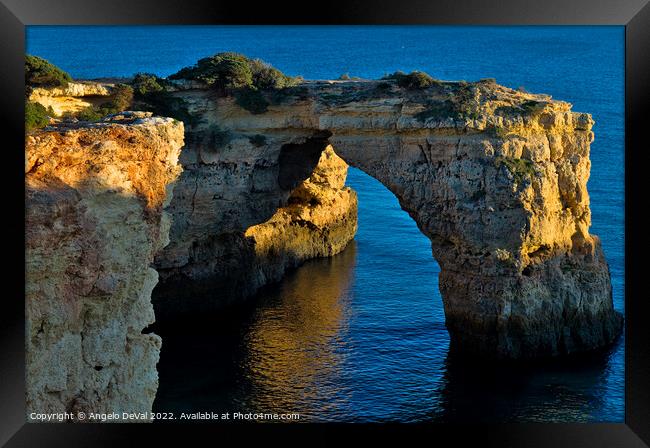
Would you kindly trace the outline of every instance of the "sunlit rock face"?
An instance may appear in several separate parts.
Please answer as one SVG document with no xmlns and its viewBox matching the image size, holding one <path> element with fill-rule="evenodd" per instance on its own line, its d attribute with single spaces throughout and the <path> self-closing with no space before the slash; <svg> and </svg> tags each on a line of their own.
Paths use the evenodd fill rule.
<svg viewBox="0 0 650 448">
<path fill-rule="evenodd" d="M 254 262 L 229 266 L 232 277 L 223 268 L 227 260 L 241 260 L 232 254 L 263 252 L 267 240 L 283 254 L 291 252 L 282 240 L 284 230 L 304 220 L 278 220 L 274 215 L 287 206 L 311 207 L 296 190 L 321 162 L 321 150 L 331 147 L 340 158 L 376 178 L 392 191 L 432 244 L 432 253 L 441 266 L 440 285 L 453 346 L 459 350 L 491 357 L 515 358 L 548 356 L 589 350 L 609 344 L 621 330 L 622 317 L 613 310 L 609 274 L 598 238 L 589 234 L 590 214 L 586 185 L 590 170 L 589 149 L 593 137 L 591 115 L 572 112 L 570 104 L 544 96 L 513 91 L 488 80 L 476 83 L 437 83 L 425 89 L 404 90 L 391 81 L 333 82 L 308 82 L 268 98 L 268 111 L 253 114 L 239 106 L 233 98 L 222 98 L 198 84 L 179 84 L 174 96 L 184 99 L 191 114 L 200 120 L 188 130 L 186 147 L 181 157 L 184 171 L 168 211 L 174 216 L 170 245 L 155 258 L 161 278 L 160 293 L 179 279 L 192 286 L 161 299 L 161 309 L 187 310 L 199 303 L 201 308 L 226 304 L 231 290 L 239 290 L 235 297 L 245 296 L 262 283 L 278 278 L 284 267 L 274 268 Z M 250 276 L 238 282 L 242 270 L 258 279 L 251 291 L 246 290 Z M 207 284 L 213 299 L 193 294 Z M 313 247 L 313 240 L 304 237 L 305 247 Z M 276 233 L 261 232 L 270 225 Z M 317 255 L 328 255 L 336 251 L 320 251 Z M 311 249 L 301 252 L 316 255 Z"/>
<path fill-rule="evenodd" d="M 280 166 L 291 165 L 286 175 L 281 167 L 279 176 L 270 178 L 271 184 L 284 184 L 286 190 L 277 192 L 280 198 L 274 198 L 257 183 L 259 164 L 248 165 L 250 178 L 239 178 L 239 182 L 253 182 L 250 191 L 240 191 L 240 198 L 227 187 L 216 190 L 213 181 L 222 182 L 219 178 L 198 180 L 190 202 L 182 200 L 187 192 L 180 181 L 175 193 L 180 199 L 167 209 L 173 214 L 172 232 L 176 242 L 157 255 L 156 265 L 164 282 L 154 292 L 157 321 L 163 324 L 203 311 L 213 311 L 251 296 L 262 286 L 281 280 L 287 270 L 296 267 L 308 259 L 331 256 L 341 252 L 353 238 L 357 229 L 357 198 L 355 192 L 344 186 L 348 166 L 331 148 L 319 140 L 314 143 L 315 158 L 303 167 L 292 166 L 286 148 L 280 155 Z M 225 200 L 222 215 L 211 215 L 210 207 L 215 194 L 233 195 L 231 199 Z M 239 221 L 222 227 L 209 226 L 211 220 L 229 219 Z M 304 145 L 297 145 L 295 151 L 299 161 L 304 161 Z M 169 262 L 177 259 L 179 253 L 183 255 L 183 264 L 175 266 Z M 211 227 L 193 232 L 191 228 L 195 223 Z M 183 252 L 183 243 L 191 243 L 187 252 Z M 186 211 L 188 205 L 194 207 L 187 214 L 178 210 Z M 271 198 L 271 204 L 263 204 Z M 190 240 L 187 235 L 195 235 Z"/>
<path fill-rule="evenodd" d="M 71 82 L 64 88 L 59 87 L 55 88 L 46 88 L 40 87 L 32 88 L 28 100 L 42 104 L 46 108 L 51 107 L 57 117 L 70 113 L 74 114 L 92 106 L 98 106 L 108 100 L 112 93 L 114 85 L 110 84 L 87 81 L 83 82 Z"/>
<path fill-rule="evenodd" d="M 167 118 L 157 118 L 145 113 L 126 113 L 101 123 L 51 128 L 27 136 L 25 152 L 26 212 L 26 383 L 27 413 L 80 412 L 144 412 L 151 409 L 158 383 L 156 368 L 161 342 L 155 334 L 142 334 L 142 330 L 155 320 L 150 295 L 158 279 L 156 271 L 150 267 L 154 254 L 168 242 L 169 218 L 162 209 L 171 198 L 171 189 L 181 170 L 178 160 L 184 137 L 183 123 Z"/>
</svg>

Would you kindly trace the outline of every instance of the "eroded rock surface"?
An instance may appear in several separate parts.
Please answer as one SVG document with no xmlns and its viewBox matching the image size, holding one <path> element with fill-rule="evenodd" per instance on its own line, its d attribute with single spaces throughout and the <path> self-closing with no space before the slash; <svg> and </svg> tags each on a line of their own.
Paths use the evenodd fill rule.
<svg viewBox="0 0 650 448">
<path fill-rule="evenodd" d="M 357 198 L 355 192 L 344 186 L 348 166 L 328 145 L 324 150 L 320 141 L 316 144 L 317 151 L 316 160 L 301 169 L 293 166 L 290 172 L 294 183 L 288 182 L 280 200 L 267 193 L 259 181 L 262 161 L 244 165 L 243 171 L 249 175 L 238 174 L 238 182 L 251 182 L 250 190 L 232 192 L 233 182 L 216 189 L 213 181 L 219 182 L 219 175 L 187 185 L 180 181 L 175 194 L 182 198 L 191 193 L 192 201 L 179 201 L 168 209 L 174 217 L 172 229 L 177 243 L 156 258 L 156 265 L 163 281 L 154 293 L 157 321 L 162 322 L 172 321 L 203 311 L 214 311 L 252 296 L 261 287 L 280 280 L 287 271 L 312 258 L 332 256 L 342 251 L 353 238 L 357 229 Z M 223 214 L 211 217 L 205 203 L 211 206 L 216 194 L 232 195 L 232 199 L 224 199 Z M 211 221 L 231 218 L 230 227 L 220 223 L 216 228 Z M 199 222 L 210 229 L 192 231 L 192 226 Z M 271 185 L 278 185 L 278 175 L 267 179 Z M 180 263 L 174 266 L 170 253 L 172 257 L 180 255 Z M 193 207 L 188 213 L 182 213 L 178 208 Z M 197 222 L 197 213 L 204 213 L 203 221 Z M 300 158 L 304 157 L 301 145 L 297 150 Z M 270 198 L 275 200 L 264 208 L 264 202 Z M 277 209 L 278 199 L 287 204 Z M 194 191 L 187 192 L 183 187 L 195 187 Z M 267 161 L 268 165 L 277 167 L 277 162 Z M 191 242 L 191 247 L 183 246 L 183 242 Z M 234 160 L 230 166 L 238 166 Z M 298 181 L 308 175 L 306 180 Z"/>
<path fill-rule="evenodd" d="M 77 113 L 89 107 L 98 105 L 106 101 L 112 94 L 114 84 L 103 83 L 86 81 L 87 82 L 71 82 L 64 88 L 59 87 L 55 88 L 44 88 L 42 87 L 32 88 L 28 100 L 42 104 L 46 108 L 51 107 L 57 117 L 69 113 Z"/>
<path fill-rule="evenodd" d="M 27 416 L 32 412 L 150 412 L 158 383 L 156 368 L 161 342 L 158 336 L 141 332 L 155 320 L 150 295 L 159 278 L 150 266 L 155 254 L 168 242 L 169 217 L 164 214 L 163 207 L 171 198 L 172 184 L 182 170 L 177 162 L 184 137 L 183 123 L 167 118 L 157 118 L 145 113 L 126 113 L 101 123 L 49 128 L 26 137 L 26 288 Z"/>
<path fill-rule="evenodd" d="M 287 206 L 298 182 L 308 177 L 322 149 L 330 145 L 346 163 L 359 168 L 388 186 L 432 243 L 432 253 L 441 266 L 440 286 L 453 345 L 463 351 L 494 357 L 537 357 L 589 350 L 609 344 L 621 330 L 622 317 L 613 310 L 608 268 L 598 238 L 589 234 L 590 214 L 586 185 L 590 170 L 589 149 L 593 137 L 591 115 L 571 111 L 571 105 L 546 96 L 517 92 L 487 80 L 475 83 L 442 82 L 425 89 L 404 90 L 391 81 L 309 82 L 267 96 L 267 111 L 253 114 L 239 106 L 233 97 L 223 97 L 197 83 L 178 82 L 174 96 L 181 99 L 198 122 L 188 130 L 188 145 L 181 158 L 185 170 L 169 209 L 174 217 L 170 244 L 155 260 L 164 283 L 181 276 L 193 285 L 210 284 L 210 278 L 224 278 L 221 261 L 240 251 L 242 238 L 229 239 L 270 219 L 279 207 Z M 179 294 L 175 302 L 180 309 L 192 308 L 194 291 L 187 288 L 189 300 Z"/>
</svg>

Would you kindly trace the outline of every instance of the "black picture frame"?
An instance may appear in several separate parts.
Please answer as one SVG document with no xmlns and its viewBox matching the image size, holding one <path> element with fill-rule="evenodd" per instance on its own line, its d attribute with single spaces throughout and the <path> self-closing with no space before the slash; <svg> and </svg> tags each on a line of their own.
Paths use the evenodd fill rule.
<svg viewBox="0 0 650 448">
<path fill-rule="evenodd" d="M 1 358 L 0 395 L 0 442 L 12 447 L 33 446 L 132 446 L 139 437 L 180 437 L 190 443 L 200 440 L 203 431 L 224 444 L 233 431 L 244 437 L 259 432 L 304 433 L 306 428 L 326 436 L 343 425 L 231 425 L 214 430 L 210 425 L 141 425 L 111 424 L 97 425 L 25 424 L 24 364 L 24 303 L 19 298 L 24 292 L 24 201 L 19 192 L 24 183 L 20 168 L 24 138 L 24 81 L 23 77 L 25 26 L 41 24 L 307 24 L 399 24 L 492 25 L 625 25 L 626 80 L 625 97 L 625 233 L 626 367 L 625 424 L 512 424 L 472 426 L 426 425 L 358 425 L 353 430 L 403 434 L 404 430 L 432 433 L 427 437 L 453 440 L 456 447 L 468 442 L 501 447 L 647 447 L 650 441 L 650 331 L 647 295 L 642 283 L 645 272 L 644 258 L 648 244 L 643 237 L 645 205 L 644 171 L 648 150 L 645 126 L 650 100 L 650 5 L 647 0 L 545 0 L 504 0 L 497 2 L 474 0 L 454 0 L 427 2 L 423 0 L 332 2 L 317 4 L 280 5 L 276 3 L 256 4 L 243 2 L 208 0 L 185 2 L 170 0 L 114 1 L 82 0 L 1 0 L 0 9 L 0 88 L 2 92 L 2 121 L 7 129 L 3 137 L 5 168 L 3 172 L 5 199 L 14 199 L 13 210 L 4 214 L 5 240 L 13 244 L 5 259 L 14 272 L 7 276 L 11 289 L 7 288 L 2 312 L 6 323 L 0 327 Z"/>
</svg>

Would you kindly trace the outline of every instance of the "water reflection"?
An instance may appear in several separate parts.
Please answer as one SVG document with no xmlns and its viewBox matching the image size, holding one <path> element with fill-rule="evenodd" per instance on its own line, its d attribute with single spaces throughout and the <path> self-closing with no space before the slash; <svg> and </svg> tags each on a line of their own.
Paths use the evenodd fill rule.
<svg viewBox="0 0 650 448">
<path fill-rule="evenodd" d="M 255 313 L 249 328 L 242 342 L 243 358 L 240 365 L 241 377 L 248 380 L 249 393 L 245 403 L 249 409 L 282 412 L 300 412 L 302 416 L 316 418 L 324 412 L 323 406 L 337 406 L 348 397 L 343 388 L 333 395 L 332 388 L 323 386 L 338 383 L 342 373 L 350 312 L 350 289 L 357 247 L 353 241 L 341 254 L 330 259 L 307 263 L 283 282 L 278 290 L 268 296 L 266 301 Z M 323 396 L 325 389 L 329 391 L 328 396 Z"/>
<path fill-rule="evenodd" d="M 316 418 L 330 407 L 338 407 L 347 397 L 344 387 L 336 388 L 340 393 L 332 394 L 333 388 L 342 372 L 342 362 L 350 312 L 350 292 L 357 247 L 353 241 L 340 255 L 327 259 L 312 260 L 290 274 L 278 285 L 266 288 L 260 295 L 263 299 L 224 318 L 216 316 L 203 316 L 200 321 L 157 330 L 163 333 L 163 345 L 159 366 L 160 385 L 154 405 L 154 411 L 196 412 L 201 411 L 226 412 L 299 412 L 302 418 Z"/>
<path fill-rule="evenodd" d="M 302 421 L 394 422 L 623 421 L 623 340 L 619 341 L 613 350 L 588 357 L 562 359 L 552 363 L 507 364 L 490 361 L 469 361 L 449 352 L 449 340 L 436 278 L 439 270 L 430 253 L 430 244 L 384 186 L 357 170 L 350 169 L 349 182 L 359 194 L 359 229 L 356 239 L 338 256 L 310 261 L 288 275 L 277 285 L 262 290 L 257 300 L 238 310 L 193 317 L 188 323 L 153 329 L 164 337 L 159 369 L 160 384 L 154 407 L 155 411 L 194 412 L 298 412 Z"/>
</svg>

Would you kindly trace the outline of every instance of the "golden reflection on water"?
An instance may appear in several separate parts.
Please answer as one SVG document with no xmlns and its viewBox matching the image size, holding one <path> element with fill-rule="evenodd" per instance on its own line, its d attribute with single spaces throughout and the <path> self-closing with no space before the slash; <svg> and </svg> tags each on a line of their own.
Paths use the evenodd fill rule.
<svg viewBox="0 0 650 448">
<path fill-rule="evenodd" d="M 240 367 L 250 385 L 249 406 L 257 412 L 301 412 L 301 418 L 315 417 L 323 412 L 323 404 L 339 407 L 346 398 L 346 391 L 335 387 L 322 388 L 323 382 L 335 383 L 342 373 L 342 364 L 345 354 L 345 334 L 348 330 L 351 296 L 350 292 L 356 255 L 356 248 L 354 240 L 342 253 L 328 260 L 319 260 L 315 263 L 308 262 L 285 279 L 278 291 L 273 292 L 266 302 L 257 309 L 243 343 L 243 361 Z M 323 389 L 327 389 L 330 396 L 322 397 Z M 317 410 L 311 404 L 319 402 Z"/>
</svg>

